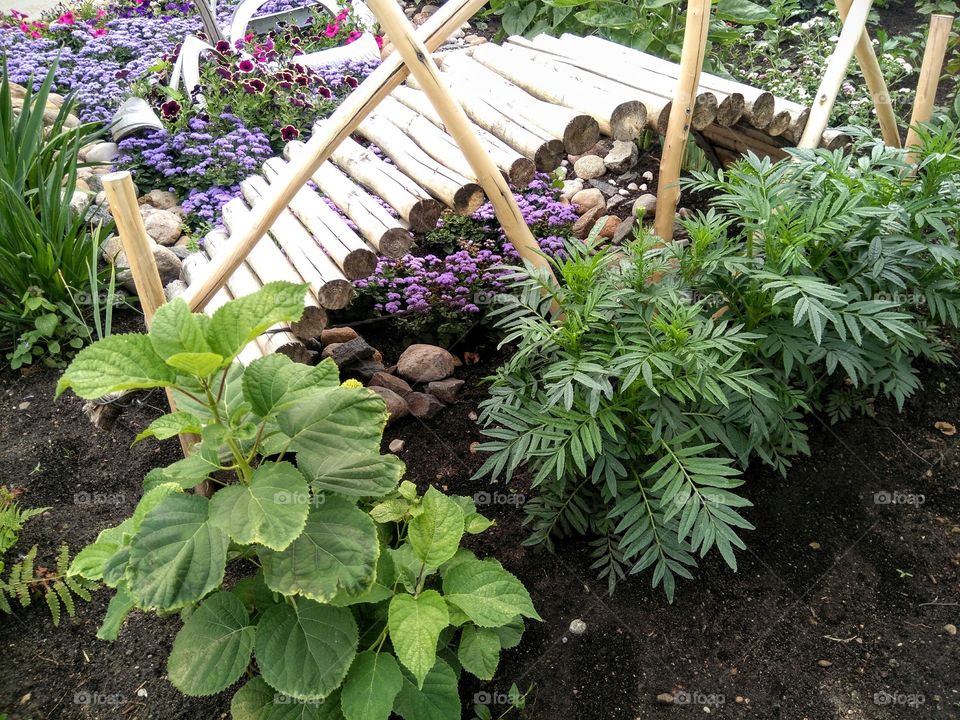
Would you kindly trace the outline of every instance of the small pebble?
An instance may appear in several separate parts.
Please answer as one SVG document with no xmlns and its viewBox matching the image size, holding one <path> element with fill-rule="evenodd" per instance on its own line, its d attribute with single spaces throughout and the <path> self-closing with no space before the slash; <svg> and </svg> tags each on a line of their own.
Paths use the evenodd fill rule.
<svg viewBox="0 0 960 720">
<path fill-rule="evenodd" d="M 626 189 L 621 188 L 618 190 L 618 194 L 622 196 L 628 196 L 630 192 Z"/>
<path fill-rule="evenodd" d="M 813 550 L 820 550 L 821 546 L 818 542 L 814 541 L 814 542 L 809 543 L 809 547 Z"/>
<path fill-rule="evenodd" d="M 817 663 L 820 667 L 827 668 L 831 667 L 833 663 L 828 660 L 822 659 L 817 661 Z"/>
<path fill-rule="evenodd" d="M 24 401 L 19 404 L 18 407 L 19 410 L 25 410 L 29 408 L 31 404 L 29 401 Z"/>
<path fill-rule="evenodd" d="M 148 697 L 148 693 L 146 689 L 144 688 L 139 688 L 137 691 L 137 696 L 145 698 Z"/>
<path fill-rule="evenodd" d="M 388 446 L 389 451 L 393 453 L 397 453 L 402 451 L 405 446 L 405 440 L 398 438 L 391 440 Z"/>
<path fill-rule="evenodd" d="M 570 624 L 569 629 L 571 634 L 579 636 L 585 634 L 587 627 L 586 623 L 582 620 L 578 618 L 573 620 Z"/>
<path fill-rule="evenodd" d="M 467 416 L 469 420 L 474 421 L 474 422 L 478 420 L 478 415 L 475 411 L 470 411 Z"/>
<path fill-rule="evenodd" d="M 674 696 L 669 693 L 661 693 L 656 696 L 657 702 L 663 704 L 673 704 L 674 700 Z"/>
<path fill-rule="evenodd" d="M 632 182 L 628 184 L 627 189 L 631 191 L 638 191 L 639 187 L 636 183 Z"/>
<path fill-rule="evenodd" d="M 643 192 L 647 191 L 648 187 L 648 185 L 646 184 L 641 184 L 639 187 L 639 191 L 643 191 Z"/>
<path fill-rule="evenodd" d="M 957 635 L 957 627 L 953 624 L 947 624 L 942 628 L 948 635 L 953 636 Z"/>
<path fill-rule="evenodd" d="M 642 175 L 641 177 L 648 182 L 652 182 L 653 180 L 653 173 L 650 171 L 645 171 Z"/>
</svg>

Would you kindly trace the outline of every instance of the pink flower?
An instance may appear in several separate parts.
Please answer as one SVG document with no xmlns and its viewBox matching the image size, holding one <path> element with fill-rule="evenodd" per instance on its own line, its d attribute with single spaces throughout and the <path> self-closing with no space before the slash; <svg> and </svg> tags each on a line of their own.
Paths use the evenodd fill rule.
<svg viewBox="0 0 960 720">
<path fill-rule="evenodd" d="M 338 13 L 335 19 L 338 23 L 346 19 L 349 13 L 349 9 L 344 9 L 339 13 Z"/>
<path fill-rule="evenodd" d="M 377 44 L 379 49 L 382 50 L 384 46 L 384 37 L 380 35 L 376 35 L 375 40 Z"/>
<path fill-rule="evenodd" d="M 57 24 L 68 25 L 73 25 L 75 22 L 75 16 L 71 11 L 67 11 L 60 16 L 57 20 Z"/>
<path fill-rule="evenodd" d="M 106 35 L 108 31 L 105 27 L 95 29 L 90 33 L 92 37 L 101 37 Z"/>
<path fill-rule="evenodd" d="M 349 44 L 353 42 L 362 36 L 362 32 L 354 30 L 350 32 L 347 39 L 345 40 L 345 44 Z"/>
<path fill-rule="evenodd" d="M 101 19 L 107 15 L 107 13 L 106 9 L 101 7 L 102 8 L 99 8 L 96 14 L 96 19 Z"/>
<path fill-rule="evenodd" d="M 253 72 L 254 68 L 254 63 L 250 60 L 243 60 L 238 64 L 238 68 L 241 72 L 246 73 Z"/>
<path fill-rule="evenodd" d="M 329 38 L 335 37 L 339 32 L 339 24 L 335 23 L 331 24 L 328 24 L 324 32 L 324 35 Z"/>
</svg>

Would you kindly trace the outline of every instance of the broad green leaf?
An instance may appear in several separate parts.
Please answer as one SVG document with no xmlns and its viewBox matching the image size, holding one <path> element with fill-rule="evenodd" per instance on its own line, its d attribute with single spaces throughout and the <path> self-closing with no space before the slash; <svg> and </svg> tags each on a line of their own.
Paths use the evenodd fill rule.
<svg viewBox="0 0 960 720">
<path fill-rule="evenodd" d="M 391 713 L 395 699 L 403 684 L 403 678 L 395 658 L 387 652 L 366 651 L 356 656 L 341 690 L 341 707 L 346 720 L 387 720 Z"/>
<path fill-rule="evenodd" d="M 278 426 L 291 439 L 290 449 L 297 452 L 304 451 L 316 455 L 347 452 L 368 452 L 379 451 L 380 440 L 386 420 L 382 399 L 364 388 L 339 387 L 321 390 L 311 396 L 311 402 L 284 409 L 278 414 Z"/>
<path fill-rule="evenodd" d="M 168 661 L 168 677 L 173 685 L 188 696 L 207 696 L 221 691 L 235 682 L 249 665 L 253 650 L 255 630 L 241 600 L 229 592 L 218 592 L 208 597 L 186 621 L 176 636 Z"/>
<path fill-rule="evenodd" d="M 164 440 L 183 433 L 199 433 L 202 427 L 201 422 L 196 416 L 189 412 L 179 411 L 161 416 L 156 419 L 143 431 L 136 436 L 134 443 L 138 442 L 148 437 L 155 437 L 159 440 Z"/>
<path fill-rule="evenodd" d="M 419 687 L 423 687 L 424 680 L 436 661 L 437 642 L 440 634 L 449 624 L 449 616 L 445 601 L 436 590 L 426 590 L 415 597 L 409 594 L 401 593 L 394 596 L 389 605 L 388 624 L 390 639 L 399 660 L 416 677 Z"/>
<path fill-rule="evenodd" d="M 291 545 L 281 552 L 265 549 L 260 551 L 266 583 L 272 589 L 287 595 L 299 595 L 323 602 L 330 601 L 341 589 L 350 594 L 358 595 L 369 590 L 374 582 L 380 547 L 375 524 L 370 517 L 347 500 L 331 495 L 317 498 L 324 501 L 310 510 L 304 530 Z"/>
<path fill-rule="evenodd" d="M 317 489 L 354 497 L 380 497 L 393 491 L 397 486 L 405 470 L 405 464 L 393 454 L 380 455 L 378 451 L 361 451 L 327 452 L 322 455 L 302 450 L 298 455 L 298 465 L 304 474 Z"/>
<path fill-rule="evenodd" d="M 146 515 L 131 545 L 129 567 L 132 592 L 141 607 L 168 610 L 180 608 L 198 600 L 222 583 L 229 541 L 225 533 L 208 521 L 208 499 L 197 495 L 175 494 L 166 497 Z"/>
<path fill-rule="evenodd" d="M 156 352 L 162 359 L 167 360 L 172 356 L 181 353 L 208 353 L 210 348 L 204 335 L 204 330 L 197 316 L 191 312 L 186 302 L 181 298 L 177 298 L 160 306 L 152 318 L 148 335 Z"/>
<path fill-rule="evenodd" d="M 532 604 L 529 594 L 517 578 L 502 568 L 496 560 L 488 559 L 464 562 L 451 569 L 443 578 L 443 589 L 446 600 L 462 609 L 474 623 L 481 627 L 495 627 L 507 624 L 519 615 L 540 620 Z"/>
<path fill-rule="evenodd" d="M 371 517 L 378 523 L 398 522 L 406 516 L 411 506 L 410 502 L 403 498 L 392 498 L 380 503 L 379 503 L 370 510 Z"/>
<path fill-rule="evenodd" d="M 109 602 L 103 621 L 96 634 L 97 639 L 108 641 L 113 641 L 117 639 L 121 627 L 127 616 L 135 605 L 135 601 L 126 584 L 122 583 L 118 587 L 116 592 Z"/>
<path fill-rule="evenodd" d="M 278 692 L 268 685 L 261 676 L 256 676 L 244 685 L 233 697 L 230 707 L 232 720 L 345 720 L 340 710 L 340 699 L 337 691 L 323 700 L 311 700 L 301 701 Z"/>
<path fill-rule="evenodd" d="M 464 669 L 482 680 L 491 680 L 499 663 L 501 646 L 499 636 L 496 629 L 488 628 L 479 628 L 471 623 L 463 628 L 457 656 Z"/>
<path fill-rule="evenodd" d="M 118 526 L 102 530 L 94 542 L 89 544 L 76 554 L 68 570 L 68 574 L 82 577 L 92 580 L 101 580 L 104 573 L 104 568 L 109 561 L 117 552 L 124 543 L 124 535 L 133 532 L 133 520 L 129 518 Z"/>
<path fill-rule="evenodd" d="M 221 354 L 206 352 L 204 353 L 180 353 L 173 355 L 166 359 L 166 364 L 183 373 L 200 378 L 207 378 L 223 366 L 225 359 Z"/>
<path fill-rule="evenodd" d="M 139 532 L 142 523 L 147 514 L 168 496 L 182 492 L 181 488 L 175 483 L 162 483 L 145 492 L 136 506 L 130 519 L 130 525 L 129 534 L 132 536 Z"/>
<path fill-rule="evenodd" d="M 499 638 L 501 649 L 510 649 L 515 647 L 520 644 L 524 629 L 524 624 L 522 619 L 518 617 L 509 624 L 494 628 Z"/>
<path fill-rule="evenodd" d="M 265 583 L 262 569 L 253 576 L 243 578 L 237 582 L 232 591 L 243 603 L 249 613 L 257 611 L 261 612 L 283 600 L 280 596 L 268 588 Z"/>
<path fill-rule="evenodd" d="M 437 567 L 424 566 L 423 562 L 417 557 L 409 543 L 405 542 L 397 548 L 389 548 L 388 552 L 391 556 L 398 577 L 408 592 L 415 593 L 418 589 L 417 585 L 419 580 L 422 587 L 423 582 L 437 571 Z"/>
<path fill-rule="evenodd" d="M 86 399 L 96 399 L 111 393 L 123 390 L 172 386 L 176 378 L 174 372 L 155 351 L 148 337 L 142 334 L 110 335 L 79 352 L 57 384 L 56 397 L 70 387 L 79 397 Z"/>
<path fill-rule="evenodd" d="M 464 532 L 464 515 L 459 505 L 453 500 L 431 486 L 424 495 L 421 504 L 423 512 L 412 520 L 409 525 L 408 540 L 417 556 L 429 566 L 438 566 L 450 559 L 456 552 Z"/>
<path fill-rule="evenodd" d="M 183 459 L 179 460 L 164 468 L 158 468 L 151 471 L 155 478 L 151 484 L 158 482 L 167 483 L 172 482 L 184 489 L 191 488 L 199 484 L 220 468 L 219 464 L 208 459 L 195 448 L 192 453 Z"/>
<path fill-rule="evenodd" d="M 421 687 L 405 673 L 403 685 L 394 705 L 394 711 L 405 720 L 448 720 L 461 717 L 461 708 L 458 687 L 458 678 L 452 667 L 439 658 L 424 680 Z"/>
<path fill-rule="evenodd" d="M 352 595 L 341 589 L 336 596 L 329 601 L 333 606 L 345 607 L 361 603 L 378 603 L 390 598 L 394 595 L 394 585 L 397 580 L 397 572 L 390 552 L 381 552 L 377 562 L 376 578 L 370 589 L 360 595 Z"/>
<path fill-rule="evenodd" d="M 269 416 L 285 405 L 294 402 L 315 390 L 339 386 L 339 370 L 333 360 L 327 359 L 314 367 L 294 362 L 281 353 L 275 353 L 253 361 L 245 370 L 242 382 L 242 388 L 244 396 L 254 412 L 261 418 Z"/>
<path fill-rule="evenodd" d="M 301 700 L 323 699 L 339 687 L 355 657 L 358 638 L 358 629 L 350 610 L 321 604 L 308 599 L 298 598 L 289 603 L 285 603 L 265 611 L 257 627 L 255 654 L 258 665 L 267 683 L 279 692 Z"/>
<path fill-rule="evenodd" d="M 243 545 L 258 543 L 277 551 L 285 549 L 300 535 L 304 528 L 309 510 L 310 496 L 306 481 L 295 466 L 287 462 L 266 462 L 254 469 L 250 485 L 231 485 L 216 492 L 210 502 L 210 522 L 228 533 L 235 542 Z"/>
<path fill-rule="evenodd" d="M 250 342 L 275 324 L 296 321 L 303 314 L 306 286 L 284 282 L 272 282 L 266 284 L 258 291 L 226 303 L 213 314 L 207 330 L 207 341 L 212 351 L 226 358 L 233 358 Z"/>
<path fill-rule="evenodd" d="M 717 4 L 717 18 L 740 24 L 746 24 L 774 20 L 776 16 L 766 8 L 749 0 L 719 0 Z"/>
</svg>

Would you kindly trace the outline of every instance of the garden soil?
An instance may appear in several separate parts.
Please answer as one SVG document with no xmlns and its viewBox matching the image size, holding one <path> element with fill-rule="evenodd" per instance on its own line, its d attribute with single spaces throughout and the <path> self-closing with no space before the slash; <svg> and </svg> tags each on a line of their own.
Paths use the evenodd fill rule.
<svg viewBox="0 0 960 720">
<path fill-rule="evenodd" d="M 535 493 L 524 476 L 493 485 L 471 478 L 483 460 L 473 444 L 483 438 L 471 416 L 485 395 L 484 380 L 511 351 L 497 349 L 476 332 L 453 349 L 479 361 L 456 369 L 467 384 L 459 401 L 430 422 L 405 419 L 388 428 L 383 444 L 403 438 L 407 476 L 423 490 L 431 483 L 449 492 L 476 496 L 496 525 L 469 543 L 478 554 L 497 557 L 527 585 L 544 623 L 530 623 L 520 647 L 505 652 L 497 677 L 485 684 L 467 677 L 461 685 L 466 718 L 474 701 L 487 702 L 498 717 L 513 683 L 527 693 L 527 710 L 512 716 L 540 720 L 619 720 L 702 717 L 808 720 L 960 717 L 960 639 L 943 629 L 960 623 L 960 435 L 946 436 L 934 423 L 960 424 L 960 381 L 950 368 L 925 368 L 924 390 L 899 413 L 891 404 L 878 403 L 875 417 L 858 417 L 835 425 L 811 416 L 811 458 L 799 458 L 785 479 L 759 467 L 750 470 L 744 490 L 755 505 L 744 513 L 755 526 L 735 574 L 714 554 L 702 562 L 696 581 L 679 584 L 674 605 L 649 587 L 648 573 L 621 582 L 612 598 L 590 568 L 590 548 L 584 541 L 559 541 L 554 552 L 524 547 L 523 502 Z M 136 433 L 163 410 L 163 394 L 140 395 L 109 432 L 95 430 L 82 414 L 82 402 L 70 394 L 52 401 L 58 371 L 43 369 L 22 374 L 0 373 L 0 483 L 22 487 L 24 505 L 51 507 L 23 531 L 20 553 L 35 543 L 47 564 L 61 541 L 76 550 L 131 513 L 145 472 L 178 458 L 176 441 L 131 444 Z M 0 619 L 0 710 L 12 719 L 149 718 L 168 720 L 229 717 L 229 691 L 212 698 L 184 698 L 165 680 L 165 662 L 180 619 L 133 614 L 114 644 L 94 638 L 109 596 L 103 589 L 55 630 L 42 602 Z M 392 361 L 404 344 L 389 323 L 370 323 L 360 331 Z M 574 619 L 587 624 L 582 635 L 568 630 Z"/>
</svg>

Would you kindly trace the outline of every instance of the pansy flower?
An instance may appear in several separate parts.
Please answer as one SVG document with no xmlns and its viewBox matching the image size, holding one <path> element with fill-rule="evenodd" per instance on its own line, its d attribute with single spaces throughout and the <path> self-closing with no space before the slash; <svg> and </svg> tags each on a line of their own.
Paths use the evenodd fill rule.
<svg viewBox="0 0 960 720">
<path fill-rule="evenodd" d="M 300 134 L 298 129 L 291 125 L 286 125 L 288 126 L 282 127 L 280 132 L 282 140 L 286 141 L 290 141 L 298 138 Z"/>
<path fill-rule="evenodd" d="M 348 85 L 352 89 L 356 89 L 358 86 L 358 80 L 352 76 L 348 75 L 343 78 L 344 84 Z"/>
<path fill-rule="evenodd" d="M 332 99 L 332 93 L 329 88 L 323 87 L 319 87 L 317 91 L 320 96 L 325 99 Z"/>
<path fill-rule="evenodd" d="M 170 100 L 160 105 L 161 117 L 166 120 L 171 120 L 177 117 L 182 108 L 179 102 L 175 100 Z"/>
<path fill-rule="evenodd" d="M 246 73 L 250 73 L 254 71 L 255 67 L 254 62 L 248 59 L 244 59 L 238 64 L 238 68 L 241 72 Z"/>
<path fill-rule="evenodd" d="M 229 43 L 225 40 L 221 40 L 216 43 L 215 48 L 218 52 L 223 53 L 229 53 L 231 48 Z"/>
</svg>

